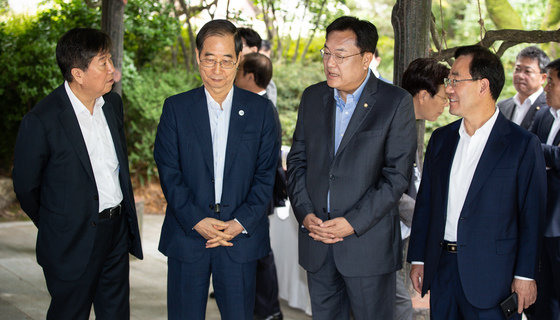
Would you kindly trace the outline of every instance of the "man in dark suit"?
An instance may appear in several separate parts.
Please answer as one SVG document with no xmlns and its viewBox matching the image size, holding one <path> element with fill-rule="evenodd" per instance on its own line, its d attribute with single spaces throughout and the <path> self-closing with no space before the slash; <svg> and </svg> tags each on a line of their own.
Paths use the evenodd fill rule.
<svg viewBox="0 0 560 320">
<path fill-rule="evenodd" d="M 529 129 L 538 110 L 546 104 L 546 95 L 542 87 L 546 79 L 546 72 L 545 67 L 550 61 L 546 53 L 534 46 L 530 46 L 521 50 L 517 56 L 513 76 L 513 83 L 517 93 L 514 97 L 498 102 L 497 106 L 502 114 L 508 119 L 526 129 Z"/>
<path fill-rule="evenodd" d="M 109 36 L 99 30 L 80 28 L 69 31 L 60 38 L 56 50 L 56 58 L 65 82 L 40 102 L 23 118 L 16 143 L 13 174 L 14 188 L 22 208 L 38 228 L 37 261 L 43 268 L 48 290 L 52 298 L 46 319 L 89 319 L 92 302 L 97 319 L 128 319 L 130 314 L 129 299 L 129 252 L 142 259 L 142 253 L 134 200 L 130 179 L 126 146 L 123 127 L 123 105 L 120 97 L 110 91 L 114 82 L 114 69 L 111 59 L 111 42 Z"/>
<path fill-rule="evenodd" d="M 560 111 L 560 63 L 560 58 L 552 62 L 547 66 L 548 74 L 548 82 L 545 87 L 547 106 L 542 108 L 536 115 L 531 131 L 539 137 L 544 155 L 546 165 L 548 194 L 547 203 L 547 211 L 544 229 L 544 237 L 540 260 L 540 268 L 537 283 L 539 292 L 535 306 L 535 319 L 560 319 L 560 196 Z"/>
<path fill-rule="evenodd" d="M 317 319 L 349 319 L 350 307 L 355 319 L 393 319 L 396 279 L 395 272 L 402 267 L 402 247 L 397 203 L 408 185 L 416 144 L 415 124 L 412 97 L 402 89 L 378 80 L 368 68 L 373 57 L 378 37 L 376 27 L 369 22 L 352 17 L 340 17 L 328 26 L 325 46 L 321 51 L 327 81 L 308 87 L 303 93 L 291 150 L 288 156 L 288 194 L 300 227 L 299 238 L 299 263 L 307 271 L 313 316 Z"/>
<path fill-rule="evenodd" d="M 443 112 L 448 103 L 447 95 L 445 91 L 444 80 L 448 75 L 450 69 L 433 58 L 418 58 L 410 63 L 403 75 L 402 85 L 403 89 L 407 90 L 413 97 L 414 111 L 416 120 L 436 121 Z M 399 212 L 401 232 L 401 236 L 403 240 L 403 260 L 406 256 L 416 197 L 421 176 L 421 172 L 418 166 L 420 163 L 417 151 L 412 173 L 407 191 L 402 196 L 399 202 Z M 397 280 L 395 310 L 394 320 L 412 320 L 414 311 L 412 305 L 411 299 L 407 284 L 408 272 L 405 273 L 406 268 L 404 268 L 397 273 Z"/>
<path fill-rule="evenodd" d="M 271 250 L 268 255 L 257 260 L 255 312 L 255 320 L 279 320 L 283 319 L 278 296 L 279 292 L 278 281 L 273 252 Z M 259 53 L 254 52 L 252 53 L 244 54 L 239 66 L 235 81 L 235 85 L 240 88 L 257 94 L 263 97 L 268 98 L 266 89 L 272 77 L 273 69 L 270 59 L 266 56 Z M 267 209 L 267 216 L 274 214 L 275 207 L 285 206 L 285 201 L 287 197 L 286 190 L 286 177 L 282 162 L 281 151 L 279 155 L 274 184 L 272 199 Z M 281 144 L 282 135 L 280 122 L 277 111 L 275 115 L 278 126 L 278 143 Z"/>
<path fill-rule="evenodd" d="M 267 99 L 233 86 L 242 45 L 237 29 L 232 23 L 225 20 L 213 20 L 204 25 L 198 33 L 196 40 L 199 70 L 204 86 L 166 99 L 157 132 L 153 156 L 157 164 L 162 188 L 168 204 L 158 249 L 168 257 L 168 315 L 170 319 L 204 319 L 208 294 L 210 275 L 212 275 L 215 297 L 223 319 L 252 319 L 255 299 L 255 276 L 257 260 L 267 255 L 270 249 L 266 209 L 271 200 L 279 149 L 277 124 L 272 103 Z"/>
<path fill-rule="evenodd" d="M 498 304 L 515 291 L 518 297 L 518 314 L 536 300 L 535 278 L 538 258 L 539 228 L 544 217 L 546 190 L 546 181 L 544 161 L 538 140 L 534 135 L 507 120 L 494 106 L 504 83 L 503 67 L 498 57 L 487 49 L 479 46 L 460 47 L 455 53 L 455 60 L 446 83 L 446 92 L 450 101 L 450 113 L 463 118 L 435 131 L 432 135 L 426 153 L 419 192 L 417 198 L 407 260 L 413 264 L 410 275 L 414 288 L 423 295 L 430 289 L 430 312 L 433 319 L 505 319 Z"/>
</svg>

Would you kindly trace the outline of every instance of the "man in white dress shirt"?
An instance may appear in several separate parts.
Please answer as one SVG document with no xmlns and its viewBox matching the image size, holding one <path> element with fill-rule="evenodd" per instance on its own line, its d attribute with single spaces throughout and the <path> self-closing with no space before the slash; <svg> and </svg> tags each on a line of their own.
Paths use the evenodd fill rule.
<svg viewBox="0 0 560 320">
<path fill-rule="evenodd" d="M 432 319 L 505 319 L 499 306 L 512 292 L 516 292 L 518 299 L 516 319 L 520 319 L 520 313 L 535 301 L 537 293 L 535 279 L 538 263 L 538 247 L 546 204 L 546 171 L 540 144 L 536 136 L 507 120 L 494 106 L 504 84 L 503 67 L 498 57 L 487 49 L 479 46 L 470 46 L 457 49 L 454 63 L 445 84 L 450 103 L 450 113 L 463 118 L 437 130 L 432 134 L 426 153 L 421 182 L 415 208 L 407 260 L 413 264 L 410 275 L 414 288 L 423 295 L 430 289 L 430 310 Z"/>
<path fill-rule="evenodd" d="M 546 79 L 546 66 L 550 60 L 544 51 L 534 46 L 530 46 L 521 50 L 517 56 L 513 73 L 513 84 L 517 92 L 514 97 L 498 102 L 497 106 L 502 114 L 508 119 L 526 129 L 529 129 L 538 110 L 546 104 L 546 94 L 543 90 L 543 86 Z"/>
<path fill-rule="evenodd" d="M 93 304 L 97 319 L 128 319 L 130 315 L 129 298 L 129 252 L 142 259 L 142 253 L 133 193 L 130 180 L 126 144 L 123 127 L 123 106 L 120 96 L 111 92 L 115 71 L 111 58 L 111 42 L 109 36 L 99 30 L 84 28 L 75 28 L 63 35 L 57 44 L 56 57 L 65 82 L 37 104 L 22 120 L 16 143 L 13 174 L 14 188 L 22 208 L 38 228 L 37 261 L 43 268 L 48 290 L 52 298 L 46 319 L 88 319 Z"/>
</svg>

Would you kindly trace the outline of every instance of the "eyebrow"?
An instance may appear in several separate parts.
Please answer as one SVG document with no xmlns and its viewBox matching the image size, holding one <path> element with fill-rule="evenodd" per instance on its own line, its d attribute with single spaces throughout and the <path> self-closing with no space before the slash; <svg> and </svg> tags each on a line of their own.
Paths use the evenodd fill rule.
<svg viewBox="0 0 560 320">
<path fill-rule="evenodd" d="M 334 51 L 345 52 L 348 51 L 344 48 L 340 48 L 333 50 L 326 45 L 326 44 L 325 42 L 324 48 L 328 49 L 330 51 Z"/>
<path fill-rule="evenodd" d="M 206 52 L 205 54 L 204 52 L 204 57 L 212 56 L 216 56 L 216 55 L 210 52 Z M 226 54 L 222 56 L 227 57 L 233 59 L 233 55 L 229 54 Z"/>
</svg>

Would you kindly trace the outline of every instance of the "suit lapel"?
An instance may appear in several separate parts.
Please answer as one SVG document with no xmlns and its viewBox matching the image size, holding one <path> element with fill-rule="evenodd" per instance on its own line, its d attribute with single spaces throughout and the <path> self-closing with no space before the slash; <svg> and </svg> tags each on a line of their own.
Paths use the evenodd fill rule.
<svg viewBox="0 0 560 320">
<path fill-rule="evenodd" d="M 507 102 L 507 106 L 505 108 L 501 108 L 500 110 L 507 119 L 512 119 L 513 112 L 516 107 L 515 103 L 513 98 L 509 98 L 511 99 Z"/>
<path fill-rule="evenodd" d="M 370 71 L 370 77 L 364 88 L 351 118 L 341 141 L 338 149 L 336 155 L 337 156 L 341 153 L 358 130 L 360 126 L 370 111 L 374 106 L 376 99 L 375 94 L 377 90 L 378 80 Z"/>
<path fill-rule="evenodd" d="M 450 133 L 444 137 L 441 148 L 437 154 L 434 161 L 433 168 L 437 168 L 438 172 L 437 173 L 439 185 L 440 195 L 444 199 L 440 202 L 442 205 L 441 212 L 447 212 L 447 206 L 449 185 L 451 168 L 459 140 L 459 135 L 458 131 L 461 121 L 459 120 L 454 123 L 450 129 Z M 438 191 L 438 188 L 434 189 Z"/>
<path fill-rule="evenodd" d="M 554 120 L 553 116 L 550 114 L 550 110 L 547 110 L 543 117 L 542 123 L 538 131 L 539 139 L 540 139 L 542 143 L 546 143 L 548 139 L 548 136 L 552 127 Z"/>
<path fill-rule="evenodd" d="M 508 132 L 506 119 L 501 115 L 499 114 L 490 134 L 474 173 L 472 181 L 469 188 L 465 202 L 463 207 L 467 207 L 476 197 L 477 194 L 491 174 L 492 171 L 499 161 L 507 147 L 507 136 Z"/>
<path fill-rule="evenodd" d="M 102 109 L 103 109 L 104 114 L 110 131 L 114 146 L 119 163 L 119 173 L 127 173 L 128 168 L 128 164 L 126 164 L 126 158 L 123 151 L 124 150 L 120 136 L 118 128 L 118 124 L 116 118 L 114 107 L 109 101 L 105 100 L 105 103 Z"/>
<path fill-rule="evenodd" d="M 95 183 L 95 180 L 85 141 L 82 134 L 77 117 L 65 89 L 64 84 L 57 89 L 57 90 L 62 103 L 62 110 L 59 115 L 59 119 L 68 139 L 73 147 L 81 163 L 91 180 Z"/>
<path fill-rule="evenodd" d="M 536 113 L 536 112 L 540 110 L 541 106 L 546 104 L 546 97 L 544 92 L 539 95 L 535 101 L 531 106 L 528 111 L 521 123 L 520 126 L 529 129 Z"/>
<path fill-rule="evenodd" d="M 325 118 L 325 123 L 324 127 L 325 131 L 323 136 L 328 138 L 327 141 L 327 146 L 329 162 L 330 164 L 334 158 L 334 149 L 335 121 L 336 105 L 334 99 L 334 90 L 329 88 L 328 92 L 329 93 L 323 96 L 323 102 Z"/>
<path fill-rule="evenodd" d="M 209 171 L 213 175 L 213 149 L 209 115 L 208 112 L 208 107 L 204 87 L 200 87 L 194 98 L 194 102 L 192 109 L 190 109 L 192 116 L 191 120 L 195 128 L 195 132 L 200 145 L 204 160 Z"/>
<path fill-rule="evenodd" d="M 246 120 L 249 115 L 250 110 L 244 105 L 245 101 L 239 97 L 239 92 L 235 86 L 234 89 L 232 105 L 231 110 L 227 143 L 225 159 L 224 176 L 226 176 L 231 169 L 239 148 L 239 142 L 246 125 Z"/>
</svg>

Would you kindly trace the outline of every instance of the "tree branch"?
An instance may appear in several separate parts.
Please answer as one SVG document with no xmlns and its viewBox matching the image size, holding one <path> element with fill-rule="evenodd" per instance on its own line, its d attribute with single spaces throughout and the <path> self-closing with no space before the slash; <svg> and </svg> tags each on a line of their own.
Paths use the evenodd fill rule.
<svg viewBox="0 0 560 320">
<path fill-rule="evenodd" d="M 498 41 L 504 41 L 496 54 L 500 57 L 508 48 L 521 43 L 537 43 L 560 42 L 560 29 L 552 31 L 534 30 L 524 30 L 502 29 L 500 30 L 491 30 L 486 32 L 484 38 L 476 44 L 488 48 Z M 454 47 L 437 52 L 433 52 L 430 56 L 438 60 L 445 60 L 452 58 L 457 47 Z"/>
<path fill-rule="evenodd" d="M 87 6 L 87 7 L 92 8 L 97 8 L 101 6 L 102 2 L 102 0 L 84 0 Z"/>
</svg>

